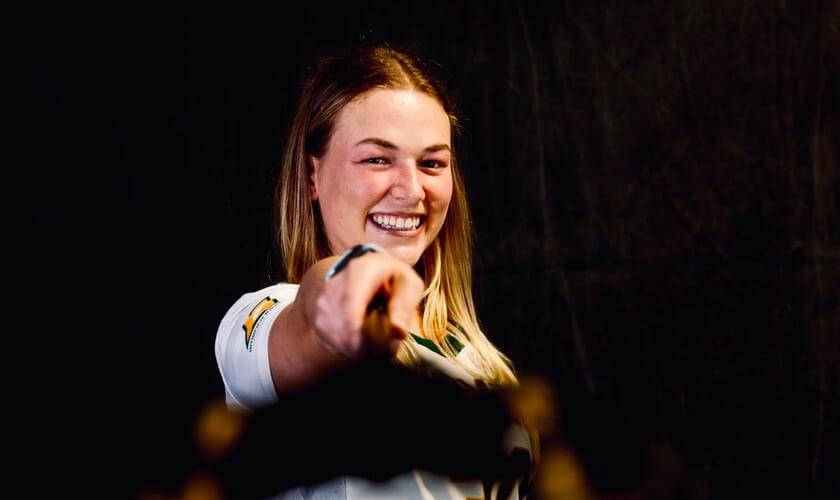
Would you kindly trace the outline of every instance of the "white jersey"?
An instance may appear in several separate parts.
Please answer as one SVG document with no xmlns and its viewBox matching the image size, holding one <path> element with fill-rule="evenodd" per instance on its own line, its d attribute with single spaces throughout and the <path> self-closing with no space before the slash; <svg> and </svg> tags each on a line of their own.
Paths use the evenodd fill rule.
<svg viewBox="0 0 840 500">
<path fill-rule="evenodd" d="M 268 338 L 273 322 L 284 308 L 294 301 L 298 288 L 296 284 L 280 283 L 255 292 L 247 293 L 234 303 L 222 320 L 216 336 L 215 351 L 217 362 L 225 387 L 226 403 L 232 408 L 255 409 L 278 401 L 270 371 L 268 353 Z M 447 477 L 425 471 L 415 470 L 395 477 L 385 482 L 372 481 L 355 477 L 342 477 L 310 487 L 297 487 L 280 494 L 277 498 L 287 500 L 420 499 L 418 500 L 485 498 L 484 485 L 478 481 L 455 481 Z M 423 348 L 416 349 L 422 360 L 428 365 L 452 377 L 473 385 L 480 371 L 473 359 L 471 346 L 465 346 L 457 353 L 457 364 L 439 354 L 432 342 L 415 337 Z M 507 451 L 520 448 L 531 452 L 530 440 L 527 432 L 521 426 L 512 426 L 506 436 Z M 508 499 L 520 499 L 517 483 Z M 489 498 L 497 498 L 496 484 Z"/>
</svg>

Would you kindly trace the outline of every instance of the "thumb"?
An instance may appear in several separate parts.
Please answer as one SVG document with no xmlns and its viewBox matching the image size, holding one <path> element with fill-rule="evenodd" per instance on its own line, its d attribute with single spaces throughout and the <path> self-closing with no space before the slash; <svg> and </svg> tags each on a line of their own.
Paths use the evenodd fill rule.
<svg viewBox="0 0 840 500">
<path fill-rule="evenodd" d="M 404 334 L 411 332 L 418 332 L 420 328 L 419 304 L 422 298 L 423 288 L 422 280 L 417 276 L 398 276 L 393 277 L 391 296 L 388 305 L 388 312 L 391 319 L 392 326 Z"/>
</svg>

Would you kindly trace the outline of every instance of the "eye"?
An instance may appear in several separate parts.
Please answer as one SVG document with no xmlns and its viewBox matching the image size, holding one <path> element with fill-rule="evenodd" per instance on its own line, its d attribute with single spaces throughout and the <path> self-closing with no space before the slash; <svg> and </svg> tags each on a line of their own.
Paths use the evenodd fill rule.
<svg viewBox="0 0 840 500">
<path fill-rule="evenodd" d="M 425 160 L 420 163 L 420 166 L 424 168 L 435 169 L 441 169 L 446 167 L 448 165 L 445 162 L 436 160 Z"/>
<path fill-rule="evenodd" d="M 383 165 L 387 163 L 389 161 L 385 158 L 381 157 L 371 157 L 373 158 L 369 158 L 362 160 L 362 163 L 366 163 L 378 165 Z"/>
</svg>

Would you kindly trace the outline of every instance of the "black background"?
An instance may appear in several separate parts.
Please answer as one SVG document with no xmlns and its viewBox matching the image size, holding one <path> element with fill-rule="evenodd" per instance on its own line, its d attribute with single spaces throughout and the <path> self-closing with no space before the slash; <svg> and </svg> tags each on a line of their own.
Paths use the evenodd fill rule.
<svg viewBox="0 0 840 500">
<path fill-rule="evenodd" d="M 840 222 L 838 208 L 838 90 L 840 86 L 837 2 L 651 2 L 429 2 L 415 4 L 301 5 L 267 10 L 191 8 L 31 12 L 19 46 L 36 98 L 28 102 L 20 129 L 31 133 L 18 194 L 29 225 L 24 252 L 31 262 L 25 302 L 47 290 L 63 298 L 45 317 L 56 324 L 39 337 L 50 356 L 52 395 L 92 414 L 84 419 L 109 444 L 103 458 L 132 489 L 154 481 L 177 455 L 189 453 L 191 424 L 198 406 L 222 393 L 212 348 L 218 321 L 239 295 L 277 281 L 281 275 L 273 245 L 272 190 L 301 78 L 319 56 L 358 42 L 388 41 L 413 49 L 442 65 L 457 99 L 465 133 L 457 145 L 467 181 L 476 233 L 475 292 L 482 325 L 522 373 L 540 373 L 556 386 L 573 439 L 594 465 L 589 472 L 597 490 L 638 491 L 651 450 L 673 449 L 698 490 L 715 499 L 748 497 L 825 498 L 837 493 L 838 385 Z"/>
</svg>

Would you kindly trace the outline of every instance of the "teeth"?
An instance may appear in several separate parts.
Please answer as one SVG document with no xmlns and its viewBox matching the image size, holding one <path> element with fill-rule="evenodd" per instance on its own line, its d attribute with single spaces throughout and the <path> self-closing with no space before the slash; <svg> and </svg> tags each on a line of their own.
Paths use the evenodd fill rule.
<svg viewBox="0 0 840 500">
<path fill-rule="evenodd" d="M 379 225 L 387 229 L 394 229 L 411 230 L 415 229 L 419 226 L 420 220 L 420 216 L 404 217 L 400 217 L 388 215 L 373 214 L 372 219 Z"/>
</svg>

